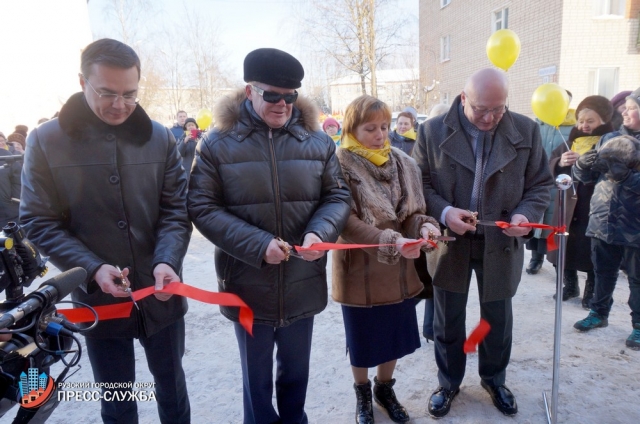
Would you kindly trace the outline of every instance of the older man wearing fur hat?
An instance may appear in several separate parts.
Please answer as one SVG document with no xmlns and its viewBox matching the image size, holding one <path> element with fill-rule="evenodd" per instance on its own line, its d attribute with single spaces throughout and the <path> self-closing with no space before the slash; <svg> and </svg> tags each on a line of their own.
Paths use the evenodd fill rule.
<svg viewBox="0 0 640 424">
<path fill-rule="evenodd" d="M 244 62 L 244 79 L 247 85 L 232 97 L 223 99 L 214 110 L 216 126 L 198 146 L 198 154 L 192 171 L 188 199 L 189 215 L 200 232 L 216 245 L 216 269 L 220 291 L 238 294 L 254 311 L 253 337 L 240 326 L 237 308 L 221 307 L 222 313 L 234 323 L 242 363 L 244 423 L 306 423 L 305 403 L 314 315 L 322 311 L 327 303 L 326 256 L 321 251 L 306 251 L 297 255 L 290 245 L 310 246 L 314 243 L 336 241 L 349 216 L 351 199 L 335 154 L 336 146 L 328 135 L 320 131 L 316 109 L 309 101 L 299 97 L 297 90 L 305 73 L 300 62 L 288 53 L 276 49 L 262 48 L 248 54 Z M 273 377 L 273 351 L 277 344 L 277 372 L 275 377 L 277 412 L 272 405 Z"/>
<path fill-rule="evenodd" d="M 595 149 L 583 154 L 572 169 L 576 179 L 585 183 L 595 184 L 595 190 L 591 200 L 589 221 L 586 234 L 591 240 L 591 248 L 595 274 L 595 293 L 590 303 L 591 311 L 586 318 L 575 323 L 573 327 L 582 332 L 608 326 L 608 316 L 613 302 L 612 295 L 616 284 L 621 262 L 625 265 L 630 289 L 629 304 L 631 311 L 632 332 L 626 341 L 626 346 L 634 350 L 640 350 L 640 219 L 637 214 L 640 207 L 640 87 L 626 97 L 625 108 L 623 114 L 623 124 L 620 130 L 606 135 L 599 141 Z"/>
</svg>

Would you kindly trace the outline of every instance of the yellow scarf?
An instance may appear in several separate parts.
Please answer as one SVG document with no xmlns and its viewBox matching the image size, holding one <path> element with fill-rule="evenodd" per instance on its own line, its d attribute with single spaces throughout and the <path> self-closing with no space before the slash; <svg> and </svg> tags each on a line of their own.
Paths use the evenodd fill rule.
<svg viewBox="0 0 640 424">
<path fill-rule="evenodd" d="M 400 135 L 404 137 L 415 141 L 417 137 L 417 135 L 414 128 L 412 128 Z"/>
<path fill-rule="evenodd" d="M 583 137 L 579 137 L 573 140 L 572 147 L 571 145 L 571 150 L 580 154 L 581 155 L 589 150 L 593 149 L 596 144 L 600 138 L 600 136 L 585 136 Z"/>
<path fill-rule="evenodd" d="M 341 145 L 340 147 L 348 150 L 368 160 L 377 166 L 381 166 L 388 161 L 391 148 L 389 140 L 385 140 L 383 148 L 379 149 L 369 149 L 364 146 L 354 137 L 350 134 L 343 134 Z"/>
<path fill-rule="evenodd" d="M 338 147 L 340 144 L 341 135 L 332 135 L 334 136 L 330 136 L 336 144 Z"/>
</svg>

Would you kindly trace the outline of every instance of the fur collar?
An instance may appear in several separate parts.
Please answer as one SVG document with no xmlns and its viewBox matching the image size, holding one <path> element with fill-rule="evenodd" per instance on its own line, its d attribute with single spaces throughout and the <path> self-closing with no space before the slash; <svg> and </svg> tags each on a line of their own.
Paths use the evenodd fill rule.
<svg viewBox="0 0 640 424">
<path fill-rule="evenodd" d="M 423 195 L 422 181 L 419 170 L 414 160 L 403 152 L 396 148 L 391 148 L 390 160 L 382 166 L 376 166 L 369 161 L 345 149 L 339 148 L 336 153 L 341 164 L 346 182 L 352 190 L 352 195 L 358 198 L 352 200 L 352 209 L 356 211 L 360 219 L 367 224 L 376 226 L 389 221 L 401 223 L 409 216 L 416 213 L 425 214 L 426 207 Z M 389 189 L 384 186 L 390 187 L 393 192 L 392 198 L 398 199 L 396 206 L 387 195 Z M 356 205 L 360 205 L 359 211 Z"/>
<path fill-rule="evenodd" d="M 152 121 L 140 105 L 137 105 L 133 112 L 125 122 L 117 126 L 111 126 L 99 119 L 91 109 L 87 103 L 83 92 L 79 92 L 72 95 L 62 107 L 58 117 L 59 123 L 62 129 L 71 139 L 78 140 L 85 140 L 93 135 L 97 132 L 115 132 L 118 136 L 124 139 L 138 143 L 143 143 L 149 140 L 152 134 Z"/>
<path fill-rule="evenodd" d="M 264 123 L 253 110 L 251 103 L 247 99 L 244 89 L 236 91 L 233 95 L 223 97 L 215 106 L 213 111 L 215 126 L 223 133 L 231 131 L 237 124 L 241 122 L 246 126 L 264 126 Z M 307 132 L 314 132 L 320 130 L 319 118 L 319 111 L 315 105 L 307 98 L 300 96 L 294 104 L 291 118 L 285 126 L 286 130 L 295 125 L 302 125 Z"/>
</svg>

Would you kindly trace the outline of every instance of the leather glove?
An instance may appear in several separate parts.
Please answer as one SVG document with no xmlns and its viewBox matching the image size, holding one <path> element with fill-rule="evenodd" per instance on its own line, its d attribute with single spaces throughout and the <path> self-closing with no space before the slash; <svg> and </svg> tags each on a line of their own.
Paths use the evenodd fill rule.
<svg viewBox="0 0 640 424">
<path fill-rule="evenodd" d="M 592 167 L 597 157 L 597 152 L 595 149 L 591 149 L 579 157 L 576 164 L 580 169 L 585 170 L 590 170 Z"/>
<path fill-rule="evenodd" d="M 612 181 L 617 182 L 623 182 L 627 178 L 631 171 L 624 162 L 617 158 L 611 157 L 608 161 L 608 172 L 605 173 L 605 177 Z"/>
<path fill-rule="evenodd" d="M 601 174 L 605 174 L 609 169 L 609 162 L 606 160 L 602 158 L 596 158 L 591 168 L 591 171 L 597 172 Z"/>
</svg>

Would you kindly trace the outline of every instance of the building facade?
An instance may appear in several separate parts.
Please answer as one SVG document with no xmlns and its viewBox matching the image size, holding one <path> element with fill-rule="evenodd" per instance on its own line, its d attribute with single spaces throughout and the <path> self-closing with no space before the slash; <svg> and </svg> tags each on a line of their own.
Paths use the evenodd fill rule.
<svg viewBox="0 0 640 424">
<path fill-rule="evenodd" d="M 573 93 L 572 108 L 588 95 L 599 94 L 610 98 L 621 90 L 633 90 L 640 86 L 640 47 L 639 28 L 640 0 L 498 0 L 473 1 L 469 0 L 420 0 L 419 20 L 420 24 L 420 62 L 421 80 L 430 81 L 434 79 L 440 82 L 434 91 L 434 96 L 439 97 L 442 103 L 450 103 L 463 89 L 466 79 L 478 69 L 493 66 L 486 55 L 486 42 L 494 31 L 506 28 L 513 30 L 521 41 L 520 56 L 507 73 L 510 84 L 509 108 L 532 117 L 531 97 L 536 88 L 545 82 L 555 82 Z"/>
</svg>

